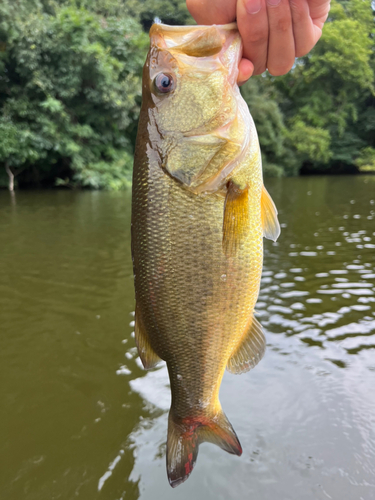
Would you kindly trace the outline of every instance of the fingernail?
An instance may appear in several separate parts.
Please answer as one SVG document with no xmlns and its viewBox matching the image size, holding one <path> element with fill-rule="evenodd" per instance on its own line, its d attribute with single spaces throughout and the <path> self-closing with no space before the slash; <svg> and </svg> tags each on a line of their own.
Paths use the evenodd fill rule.
<svg viewBox="0 0 375 500">
<path fill-rule="evenodd" d="M 267 4 L 271 6 L 277 6 L 280 2 L 282 0 L 267 0 Z"/>
<path fill-rule="evenodd" d="M 261 7 L 261 0 L 248 0 L 245 2 L 245 6 L 247 13 L 252 14 L 252 15 L 257 13 L 260 11 Z"/>
</svg>

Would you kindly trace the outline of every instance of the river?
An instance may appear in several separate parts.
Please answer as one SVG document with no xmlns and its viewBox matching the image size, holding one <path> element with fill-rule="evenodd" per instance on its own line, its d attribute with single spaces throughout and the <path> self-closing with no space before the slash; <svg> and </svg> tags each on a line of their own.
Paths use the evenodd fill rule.
<svg viewBox="0 0 375 500">
<path fill-rule="evenodd" d="M 240 439 L 244 451 L 242 457 L 234 457 L 210 444 L 201 445 L 196 467 L 188 481 L 173 491 L 168 484 L 165 468 L 165 446 L 169 392 L 166 367 L 145 373 L 139 362 L 132 333 L 134 302 L 130 248 L 130 193 L 54 191 L 16 192 L 13 198 L 7 191 L 0 191 L 0 497 L 6 500 L 94 500 L 215 499 L 294 500 L 375 500 L 375 176 L 350 177 L 313 177 L 267 180 L 267 186 L 279 210 L 282 233 L 277 243 L 266 241 L 261 291 L 256 309 L 267 336 L 267 354 L 254 370 L 240 376 L 225 374 L 220 395 L 222 405 Z"/>
</svg>

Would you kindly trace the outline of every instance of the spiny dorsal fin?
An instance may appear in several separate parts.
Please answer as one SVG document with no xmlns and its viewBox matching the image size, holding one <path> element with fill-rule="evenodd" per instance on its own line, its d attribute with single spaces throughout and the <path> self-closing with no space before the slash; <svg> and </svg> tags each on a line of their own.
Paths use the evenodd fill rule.
<svg viewBox="0 0 375 500">
<path fill-rule="evenodd" d="M 226 256 L 230 257 L 234 256 L 244 238 L 248 234 L 249 228 L 249 191 L 247 187 L 245 189 L 241 189 L 231 180 L 228 185 L 224 211 L 223 226 L 223 243 L 222 241 L 223 250 Z"/>
<path fill-rule="evenodd" d="M 266 238 L 271 240 L 276 241 L 280 234 L 280 227 L 277 216 L 278 213 L 275 205 L 272 199 L 264 186 L 263 186 L 262 190 L 261 201 L 261 211 L 263 230 L 263 234 Z"/>
<path fill-rule="evenodd" d="M 230 358 L 227 365 L 227 370 L 232 373 L 236 374 L 240 374 L 248 371 L 256 366 L 263 356 L 266 348 L 266 340 L 262 330 L 262 326 L 253 315 L 250 327 L 242 339 L 240 344 Z"/>
<path fill-rule="evenodd" d="M 161 359 L 155 352 L 151 346 L 148 337 L 147 333 L 144 327 L 142 319 L 139 308 L 136 303 L 135 314 L 135 339 L 138 350 L 139 355 L 143 365 L 145 369 L 150 369 L 155 367 Z"/>
</svg>

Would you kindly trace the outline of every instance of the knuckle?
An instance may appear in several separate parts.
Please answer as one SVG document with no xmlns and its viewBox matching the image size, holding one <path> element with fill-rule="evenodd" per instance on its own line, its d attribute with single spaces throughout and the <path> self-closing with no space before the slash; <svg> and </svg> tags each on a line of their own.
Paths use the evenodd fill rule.
<svg viewBox="0 0 375 500">
<path fill-rule="evenodd" d="M 263 45 L 268 43 L 268 33 L 266 30 L 262 29 L 255 29 L 247 34 L 246 36 L 246 40 L 247 44 L 259 45 Z"/>
<path fill-rule="evenodd" d="M 288 16 L 281 16 L 274 25 L 274 29 L 278 32 L 283 33 L 287 32 L 291 27 L 291 18 Z"/>
</svg>

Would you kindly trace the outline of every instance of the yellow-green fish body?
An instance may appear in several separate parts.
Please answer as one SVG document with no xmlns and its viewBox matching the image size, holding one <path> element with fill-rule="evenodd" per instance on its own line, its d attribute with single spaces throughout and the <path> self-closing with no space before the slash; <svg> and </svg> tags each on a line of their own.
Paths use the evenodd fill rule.
<svg viewBox="0 0 375 500">
<path fill-rule="evenodd" d="M 220 26 L 175 27 L 157 24 L 150 29 L 151 46 L 143 73 L 143 100 L 136 146 L 133 182 L 132 237 L 136 300 L 136 340 L 140 356 L 145 368 L 151 368 L 161 359 L 166 360 L 171 384 L 172 402 L 169 418 L 167 453 L 167 470 L 171 486 L 177 486 L 189 476 L 196 460 L 199 443 L 203 441 L 213 442 L 229 452 L 240 455 L 242 450 L 233 428 L 222 411 L 218 397 L 221 380 L 226 367 L 233 373 L 241 373 L 255 366 L 265 351 L 265 340 L 261 327 L 253 315 L 259 289 L 263 256 L 263 235 L 276 239 L 279 233 L 276 210 L 263 185 L 259 144 L 252 118 L 236 84 L 238 62 L 242 51 L 241 41 L 235 24 Z"/>
</svg>

